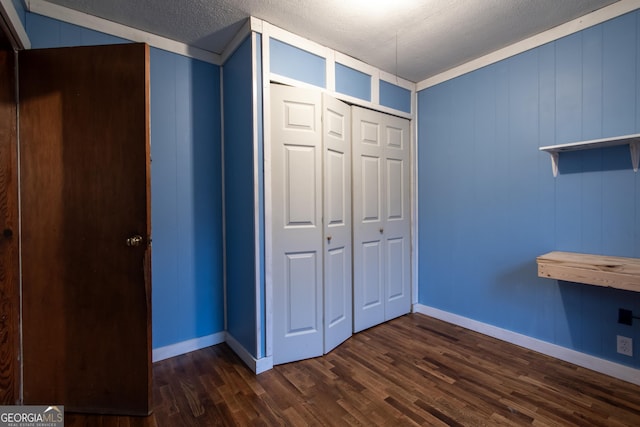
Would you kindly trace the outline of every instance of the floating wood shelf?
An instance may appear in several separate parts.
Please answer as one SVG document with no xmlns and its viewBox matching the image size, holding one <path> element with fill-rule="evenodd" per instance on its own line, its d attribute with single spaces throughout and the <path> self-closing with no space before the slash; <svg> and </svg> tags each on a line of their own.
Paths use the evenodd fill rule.
<svg viewBox="0 0 640 427">
<path fill-rule="evenodd" d="M 629 145 L 630 149 L 633 169 L 637 173 L 640 161 L 640 134 L 632 134 L 623 136 L 576 142 L 550 146 L 540 147 L 539 150 L 547 152 L 551 155 L 553 175 L 556 177 L 558 173 L 559 155 L 560 152 L 574 151 L 591 149 L 608 147 L 622 145 Z"/>
<path fill-rule="evenodd" d="M 540 277 L 614 288 L 640 292 L 640 259 L 586 254 L 554 251 L 537 257 L 538 269 L 538 276 Z"/>
</svg>

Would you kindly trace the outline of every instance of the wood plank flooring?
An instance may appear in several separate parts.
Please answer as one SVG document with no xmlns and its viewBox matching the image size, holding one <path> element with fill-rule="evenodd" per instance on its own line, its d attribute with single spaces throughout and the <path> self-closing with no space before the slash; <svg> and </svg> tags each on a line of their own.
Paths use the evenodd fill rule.
<svg viewBox="0 0 640 427">
<path fill-rule="evenodd" d="M 326 356 L 279 366 L 256 377 L 225 344 L 219 345 L 156 363 L 154 367 L 154 414 L 145 418 L 66 414 L 66 426 L 93 426 L 162 427 L 234 425 L 407 426 L 415 425 L 458 426 L 532 425 L 543 426 L 640 426 L 640 387 L 455 326 L 418 314 L 410 314 L 357 334 Z"/>
</svg>

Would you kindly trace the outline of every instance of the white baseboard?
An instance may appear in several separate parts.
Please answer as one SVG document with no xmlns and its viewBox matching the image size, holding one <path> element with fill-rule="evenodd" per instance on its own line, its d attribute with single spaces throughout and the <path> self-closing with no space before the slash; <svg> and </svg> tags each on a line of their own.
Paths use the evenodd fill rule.
<svg viewBox="0 0 640 427">
<path fill-rule="evenodd" d="M 226 342 L 231 348 L 240 358 L 256 375 L 273 368 L 273 362 L 272 357 L 266 357 L 258 359 L 254 358 L 252 354 L 230 334 L 227 331 L 226 336 Z"/>
<path fill-rule="evenodd" d="M 173 357 L 221 343 L 225 341 L 225 332 L 219 332 L 214 334 L 189 340 L 159 348 L 153 350 L 152 355 L 153 362 L 159 361 Z"/>
<path fill-rule="evenodd" d="M 481 333 L 564 361 L 625 381 L 635 384 L 640 386 L 640 370 L 576 351 L 554 344 L 484 323 L 458 315 L 416 303 L 413 307 L 413 312 L 419 313 Z"/>
</svg>

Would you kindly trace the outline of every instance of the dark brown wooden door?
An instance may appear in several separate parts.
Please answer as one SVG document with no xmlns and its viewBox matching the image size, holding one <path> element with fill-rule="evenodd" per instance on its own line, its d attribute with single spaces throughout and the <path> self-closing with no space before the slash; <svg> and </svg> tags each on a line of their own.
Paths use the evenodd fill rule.
<svg viewBox="0 0 640 427">
<path fill-rule="evenodd" d="M 24 398 L 26 404 L 63 404 L 68 411 L 128 414 L 149 414 L 151 408 L 150 255 L 149 60 L 148 46 L 141 44 L 20 51 L 19 56 L 19 110 L 22 237 Z M 129 238 L 141 236 L 139 245 Z"/>
<path fill-rule="evenodd" d="M 17 404 L 19 397 L 19 267 L 18 242 L 18 197 L 17 174 L 17 127 L 15 73 L 15 53 L 9 50 L 0 50 L 0 405 Z"/>
</svg>

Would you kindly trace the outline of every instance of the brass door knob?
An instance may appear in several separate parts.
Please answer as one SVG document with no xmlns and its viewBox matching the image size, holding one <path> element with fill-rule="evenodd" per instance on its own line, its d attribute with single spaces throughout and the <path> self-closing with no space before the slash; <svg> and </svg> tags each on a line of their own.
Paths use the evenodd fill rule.
<svg viewBox="0 0 640 427">
<path fill-rule="evenodd" d="M 139 235 L 135 235 L 131 237 L 126 239 L 126 245 L 130 247 L 136 247 L 141 245 L 143 240 L 143 237 Z"/>
</svg>

